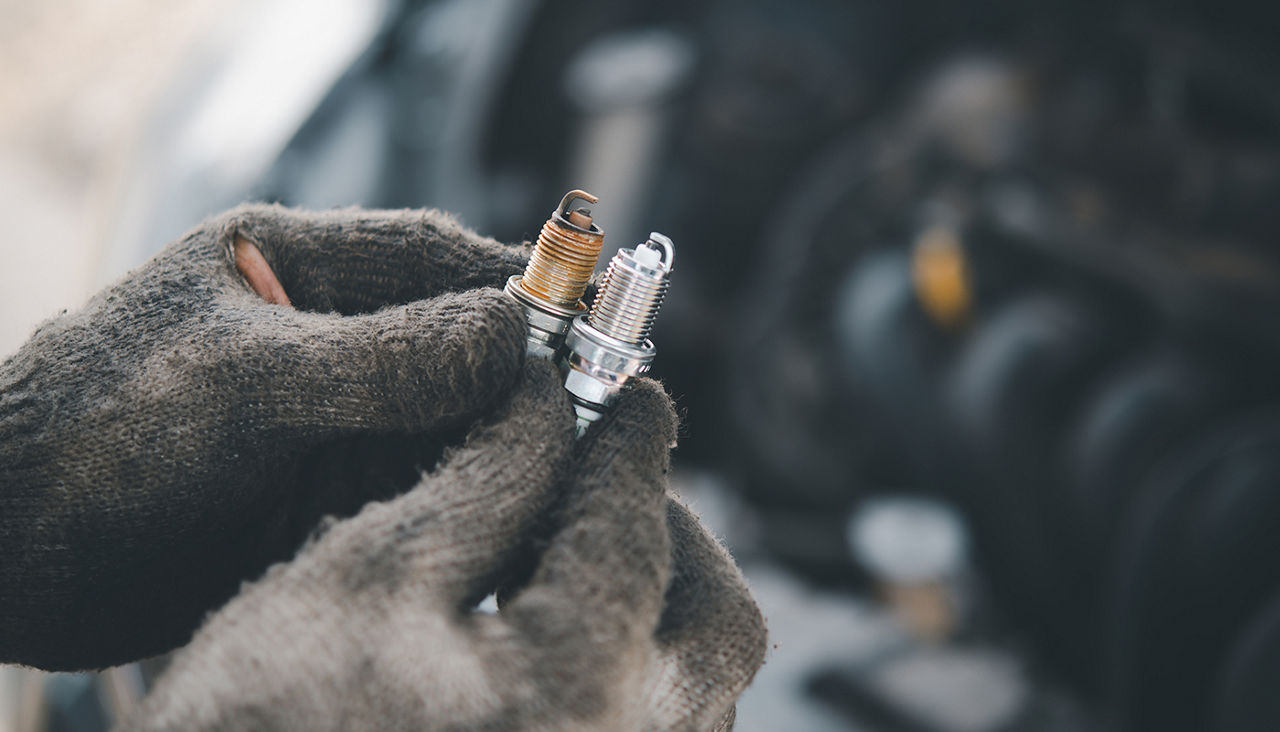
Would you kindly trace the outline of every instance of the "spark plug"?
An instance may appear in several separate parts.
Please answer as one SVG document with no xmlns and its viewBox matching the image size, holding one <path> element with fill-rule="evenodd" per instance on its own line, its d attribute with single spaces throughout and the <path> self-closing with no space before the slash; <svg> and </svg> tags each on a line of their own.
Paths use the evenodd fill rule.
<svg viewBox="0 0 1280 732">
<path fill-rule="evenodd" d="M 657 351 L 649 337 L 655 319 L 665 297 L 674 261 L 674 248 L 670 239 L 654 231 L 645 243 L 632 249 L 621 249 L 609 263 L 590 312 L 574 319 L 565 339 L 566 388 L 571 395 L 577 416 L 578 436 L 582 435 L 591 424 L 602 417 L 630 378 L 648 372 Z"/>
<path fill-rule="evenodd" d="M 523 275 L 512 275 L 503 290 L 521 306 L 529 326 L 527 350 L 529 355 L 554 360 L 574 318 L 587 311 L 581 299 L 596 266 L 603 244 L 604 233 L 593 221 L 590 210 L 581 208 L 570 211 L 571 204 L 578 199 L 597 204 L 598 198 L 587 192 L 575 189 L 568 192 L 542 228 Z"/>
</svg>

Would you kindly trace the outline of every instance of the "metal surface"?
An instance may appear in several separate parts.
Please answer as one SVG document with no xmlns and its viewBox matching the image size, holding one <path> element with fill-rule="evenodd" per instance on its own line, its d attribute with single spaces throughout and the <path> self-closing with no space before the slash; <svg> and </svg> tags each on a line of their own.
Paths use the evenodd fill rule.
<svg viewBox="0 0 1280 732">
<path fill-rule="evenodd" d="M 571 394 L 578 417 L 578 434 L 582 435 L 591 424 L 601 418 L 630 378 L 647 372 L 657 351 L 648 337 L 667 291 L 674 260 L 674 246 L 668 237 L 654 231 L 645 243 L 633 249 L 622 249 L 611 260 L 590 313 L 575 320 L 565 338 L 566 388 Z"/>
<path fill-rule="evenodd" d="M 527 338 L 527 353 L 532 356 L 553 360 L 563 341 L 572 319 L 579 314 L 583 308 L 565 308 L 546 303 L 532 296 L 523 288 L 521 275 L 514 275 L 508 279 L 503 291 L 516 301 L 523 311 L 529 327 Z"/>
<path fill-rule="evenodd" d="M 577 189 L 567 192 L 543 227 L 523 275 L 511 276 L 503 290 L 520 305 L 529 324 L 528 353 L 538 358 L 554 359 L 572 320 L 587 310 L 581 299 L 593 273 L 603 244 L 604 233 L 593 221 L 589 210 L 581 208 L 570 211 L 571 204 L 579 199 L 595 203 L 600 199 L 589 193 Z"/>
<path fill-rule="evenodd" d="M 568 210 L 573 201 L 580 199 L 595 203 L 600 199 L 582 190 L 572 190 L 564 196 L 559 205 L 542 228 L 523 277 L 523 288 L 538 299 L 560 307 L 580 308 L 582 297 L 593 273 L 603 244 L 604 232 L 594 224 L 587 209 Z"/>
</svg>

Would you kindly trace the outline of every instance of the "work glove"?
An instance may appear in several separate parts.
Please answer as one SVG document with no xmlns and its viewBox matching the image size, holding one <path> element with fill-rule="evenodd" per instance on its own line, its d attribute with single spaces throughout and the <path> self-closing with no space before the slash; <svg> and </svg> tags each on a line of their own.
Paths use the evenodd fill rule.
<svg viewBox="0 0 1280 732">
<path fill-rule="evenodd" d="M 728 729 L 734 702 L 761 664 L 765 649 L 764 622 L 732 560 L 666 488 L 665 473 L 677 423 L 669 399 L 653 381 L 641 380 L 575 445 L 573 412 L 554 367 L 538 360 L 526 365 L 524 383 L 496 422 L 479 428 L 417 487 L 392 501 L 368 504 L 356 517 L 330 525 L 289 563 L 275 566 L 210 619 L 176 658 L 128 728 L 141 730 Z M 497 615 L 474 611 L 477 601 L 496 589 L 503 598 Z"/>
<path fill-rule="evenodd" d="M 352 514 L 370 498 L 384 498 L 412 485 L 450 439 L 456 442 L 479 416 L 493 410 L 515 382 L 524 357 L 525 325 L 520 312 L 495 288 L 526 261 L 527 250 L 479 237 L 439 212 L 345 210 L 313 214 L 260 204 L 239 208 L 201 225 L 75 312 L 47 321 L 0 369 L 0 660 L 53 669 L 104 667 L 169 650 L 186 642 L 205 616 L 273 562 L 292 556 L 323 514 Z"/>
</svg>

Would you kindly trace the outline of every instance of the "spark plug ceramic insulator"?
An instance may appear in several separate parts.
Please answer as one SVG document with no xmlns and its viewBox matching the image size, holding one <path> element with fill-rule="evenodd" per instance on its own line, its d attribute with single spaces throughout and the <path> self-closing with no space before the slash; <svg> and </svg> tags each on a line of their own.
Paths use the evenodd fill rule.
<svg viewBox="0 0 1280 732">
<path fill-rule="evenodd" d="M 654 321 L 666 295 L 674 260 L 674 250 L 671 240 L 654 231 L 647 241 L 634 249 L 621 249 L 610 262 L 590 312 L 575 319 L 565 337 L 566 388 L 570 393 L 577 413 L 578 435 L 583 434 L 590 424 L 602 417 L 630 378 L 647 372 L 657 351 L 649 337 Z"/>
<path fill-rule="evenodd" d="M 570 211 L 570 205 L 578 199 L 597 204 L 598 198 L 582 190 L 572 190 L 566 194 L 555 211 L 543 226 L 523 275 L 513 275 L 503 290 L 520 305 L 529 324 L 528 354 L 542 358 L 554 359 L 574 318 L 586 312 L 586 306 L 580 301 L 593 273 L 603 245 L 604 233 L 593 221 L 589 210 L 581 208 Z"/>
</svg>

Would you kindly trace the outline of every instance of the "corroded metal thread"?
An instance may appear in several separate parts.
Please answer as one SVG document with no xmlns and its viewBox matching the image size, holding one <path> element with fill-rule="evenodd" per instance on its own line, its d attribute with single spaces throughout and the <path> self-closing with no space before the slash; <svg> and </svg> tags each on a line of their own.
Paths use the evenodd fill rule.
<svg viewBox="0 0 1280 732">
<path fill-rule="evenodd" d="M 603 233 L 592 225 L 590 216 L 584 210 L 577 210 L 568 215 L 575 226 L 566 225 L 558 211 L 544 224 L 523 276 L 522 285 L 527 291 L 559 306 L 571 308 L 577 307 L 593 273 L 603 245 Z"/>
<path fill-rule="evenodd" d="M 661 263 L 640 250 L 651 245 L 647 243 L 634 250 L 623 249 L 612 259 L 601 282 L 599 291 L 588 317 L 588 322 L 602 333 L 632 345 L 643 346 L 648 338 L 669 286 L 669 262 Z"/>
</svg>

